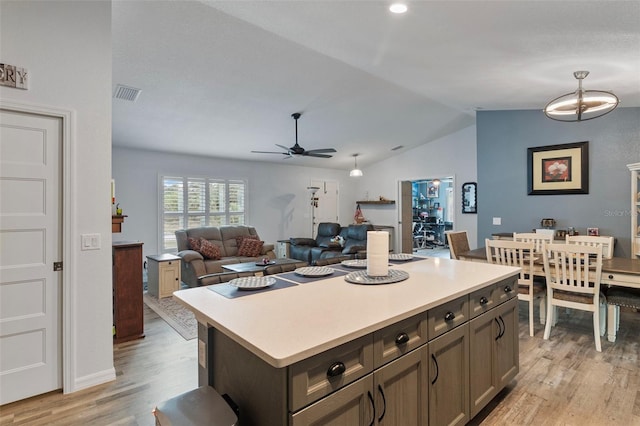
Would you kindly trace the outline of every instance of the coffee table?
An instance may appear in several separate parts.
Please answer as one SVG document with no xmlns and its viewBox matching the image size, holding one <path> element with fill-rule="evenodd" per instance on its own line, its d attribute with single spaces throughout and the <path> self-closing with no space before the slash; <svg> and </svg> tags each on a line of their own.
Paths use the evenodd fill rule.
<svg viewBox="0 0 640 426">
<path fill-rule="evenodd" d="M 301 262 L 299 260 L 286 258 L 277 258 L 270 261 L 274 263 L 270 263 L 267 265 L 257 265 L 256 262 L 246 262 L 234 264 L 221 265 L 223 269 L 239 273 L 244 272 L 250 272 L 261 276 L 267 266 L 288 264 Z"/>
</svg>

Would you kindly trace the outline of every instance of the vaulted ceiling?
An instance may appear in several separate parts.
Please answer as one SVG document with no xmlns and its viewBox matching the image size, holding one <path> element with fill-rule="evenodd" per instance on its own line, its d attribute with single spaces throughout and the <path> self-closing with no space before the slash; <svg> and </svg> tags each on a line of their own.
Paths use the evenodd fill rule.
<svg viewBox="0 0 640 426">
<path fill-rule="evenodd" d="M 389 13 L 387 1 L 352 0 L 348 1 L 147 1 L 113 0 L 113 83 L 143 89 L 136 102 L 113 99 L 113 145 L 227 158 L 346 169 L 353 165 L 352 154 L 359 153 L 358 164 L 364 166 L 474 124 L 476 110 L 541 109 L 550 99 L 577 89 L 574 70 L 590 70 L 585 89 L 611 90 L 621 98 L 621 106 L 640 106 L 640 1 L 476 1 L 408 1 L 409 11 L 401 16 Z M 294 111 L 303 113 L 298 123 L 299 144 L 307 149 L 334 147 L 338 152 L 330 159 L 250 153 L 254 150 L 281 151 L 275 144 L 291 147 L 295 142 Z"/>
</svg>

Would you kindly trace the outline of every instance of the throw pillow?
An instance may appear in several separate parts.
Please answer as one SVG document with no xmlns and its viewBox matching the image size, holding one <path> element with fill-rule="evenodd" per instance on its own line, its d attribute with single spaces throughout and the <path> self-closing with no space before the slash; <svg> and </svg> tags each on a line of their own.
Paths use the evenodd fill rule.
<svg viewBox="0 0 640 426">
<path fill-rule="evenodd" d="M 255 257 L 260 256 L 262 252 L 264 241 L 251 239 L 243 239 L 240 246 L 238 250 L 238 256 Z"/>
<path fill-rule="evenodd" d="M 220 259 L 220 254 L 221 256 L 220 250 L 216 245 L 201 237 L 200 242 L 200 253 L 206 258 L 216 260 Z"/>
<path fill-rule="evenodd" d="M 199 252 L 201 247 L 200 239 L 199 238 L 189 237 L 188 240 L 188 244 L 190 249 Z"/>
<path fill-rule="evenodd" d="M 235 237 L 238 249 L 241 245 L 243 240 L 246 239 L 255 240 L 259 240 L 259 237 L 256 235 L 241 235 L 243 236 L 239 236 Z"/>
</svg>

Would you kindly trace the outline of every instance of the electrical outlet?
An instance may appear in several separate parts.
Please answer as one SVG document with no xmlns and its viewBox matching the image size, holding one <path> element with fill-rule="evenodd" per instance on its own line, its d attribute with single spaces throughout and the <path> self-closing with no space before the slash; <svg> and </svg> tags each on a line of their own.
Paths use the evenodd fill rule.
<svg viewBox="0 0 640 426">
<path fill-rule="evenodd" d="M 501 225 L 501 218 L 499 217 L 493 217 L 493 225 Z"/>
</svg>

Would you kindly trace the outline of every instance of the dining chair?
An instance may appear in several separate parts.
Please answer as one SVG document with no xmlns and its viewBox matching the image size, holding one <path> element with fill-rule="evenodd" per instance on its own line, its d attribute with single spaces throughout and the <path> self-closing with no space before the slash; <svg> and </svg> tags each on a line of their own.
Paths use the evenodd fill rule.
<svg viewBox="0 0 640 426">
<path fill-rule="evenodd" d="M 466 231 L 446 231 L 447 240 L 450 250 L 450 255 L 451 259 L 458 259 L 458 255 L 465 252 L 470 250 L 469 245 L 468 239 Z"/>
<path fill-rule="evenodd" d="M 523 242 L 534 242 L 534 252 L 541 255 L 542 250 L 542 246 L 546 243 L 547 244 L 551 244 L 554 242 L 553 238 L 553 234 L 545 233 L 519 233 L 513 232 L 513 240 Z"/>
<path fill-rule="evenodd" d="M 602 302 L 606 307 L 606 298 L 600 291 L 602 263 L 602 251 L 600 247 L 596 247 L 573 244 L 544 244 L 542 252 L 546 277 L 547 297 L 547 316 L 544 337 L 545 341 L 549 339 L 552 325 L 555 325 L 556 306 L 593 312 L 593 328 L 596 350 L 601 353 L 601 345 L 600 336 L 604 334 L 605 317 L 604 310 L 601 306 Z"/>
<path fill-rule="evenodd" d="M 540 320 L 543 325 L 546 319 L 545 316 L 546 312 L 545 287 L 544 282 L 534 281 L 534 242 L 520 242 L 504 240 L 497 240 L 485 239 L 486 254 L 488 263 L 517 267 L 521 269 L 518 280 L 518 299 L 527 302 L 529 307 L 529 328 L 530 336 L 534 336 L 534 305 L 536 300 L 540 300 L 539 307 Z"/>
<path fill-rule="evenodd" d="M 566 235 L 566 244 L 577 244 L 591 246 L 602 246 L 603 254 L 603 259 L 610 259 L 613 257 L 614 247 L 614 237 L 610 236 L 575 236 Z"/>
</svg>

